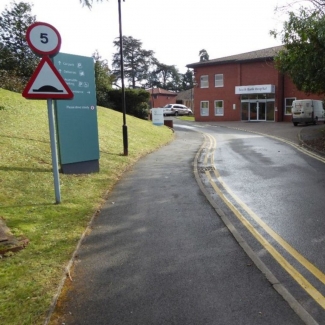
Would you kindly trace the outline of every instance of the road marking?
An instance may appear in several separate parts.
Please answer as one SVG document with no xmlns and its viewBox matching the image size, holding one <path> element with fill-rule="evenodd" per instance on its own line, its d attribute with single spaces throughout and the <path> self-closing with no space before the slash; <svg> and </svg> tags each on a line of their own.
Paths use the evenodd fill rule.
<svg viewBox="0 0 325 325">
<path fill-rule="evenodd" d="M 211 185 L 215 191 L 225 203 L 228 207 L 249 231 L 273 257 L 310 296 L 325 310 L 325 297 L 297 270 L 273 247 L 271 243 L 260 234 L 254 227 L 238 210 L 228 198 L 224 195 L 222 191 L 214 181 L 211 176 L 211 173 L 208 169 L 205 173 Z M 325 284 L 325 275 L 290 245 L 257 216 L 251 209 L 237 197 L 223 181 L 216 167 L 214 173 L 220 183 L 229 195 L 254 219 L 268 234 L 302 265 L 320 281 Z M 214 152 L 216 148 L 216 139 L 208 134 L 204 133 L 205 138 L 209 143 L 208 150 L 204 158 L 204 164 L 207 165 L 210 157 L 210 165 L 215 167 L 214 162 Z"/>
<path fill-rule="evenodd" d="M 299 151 L 315 159 L 324 163 L 325 163 L 325 158 L 305 148 L 300 145 L 293 142 L 289 140 L 268 134 L 250 130 L 239 128 L 232 127 L 226 126 L 221 126 L 228 128 L 251 133 L 274 139 L 285 143 L 293 147 Z"/>
</svg>

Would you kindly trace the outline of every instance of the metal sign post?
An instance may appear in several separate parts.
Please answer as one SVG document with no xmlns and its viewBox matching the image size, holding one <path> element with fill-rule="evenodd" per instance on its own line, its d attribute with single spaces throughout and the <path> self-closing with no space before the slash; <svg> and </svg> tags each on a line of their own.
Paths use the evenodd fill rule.
<svg viewBox="0 0 325 325">
<path fill-rule="evenodd" d="M 61 202 L 60 185 L 59 178 L 58 159 L 56 141 L 55 126 L 55 122 L 52 104 L 52 99 L 47 99 L 48 116 L 49 124 L 50 139 L 51 147 L 52 162 L 53 172 L 54 182 L 55 194 L 56 202 L 57 204 Z"/>
<path fill-rule="evenodd" d="M 57 205 L 61 202 L 58 164 L 58 159 L 56 142 L 55 123 L 54 114 L 52 106 L 52 99 L 69 99 L 73 98 L 73 94 L 70 89 L 53 64 L 50 58 L 54 56 L 59 52 L 61 44 L 61 38 L 59 32 L 52 26 L 46 23 L 40 22 L 36 22 L 27 28 L 26 39 L 28 44 L 33 52 L 42 57 L 42 59 L 25 88 L 22 94 L 26 99 L 47 99 L 48 117 L 49 121 L 50 137 L 52 157 L 52 163 L 54 179 L 55 195 Z"/>
</svg>

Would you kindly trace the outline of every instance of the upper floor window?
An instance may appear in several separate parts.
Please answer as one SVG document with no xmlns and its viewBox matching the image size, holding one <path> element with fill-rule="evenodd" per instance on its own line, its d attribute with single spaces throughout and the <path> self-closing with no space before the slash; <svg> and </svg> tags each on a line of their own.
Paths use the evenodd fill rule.
<svg viewBox="0 0 325 325">
<path fill-rule="evenodd" d="M 296 101 L 296 98 L 285 98 L 285 115 L 291 115 L 292 113 L 291 111 L 292 107 L 292 103 L 295 99 Z"/>
<path fill-rule="evenodd" d="M 200 82 L 200 87 L 203 88 L 208 88 L 209 86 L 208 75 L 203 75 L 202 77 L 201 75 Z"/>
<path fill-rule="evenodd" d="M 215 100 L 214 103 L 215 116 L 223 116 L 224 114 L 224 104 L 223 100 Z"/>
<path fill-rule="evenodd" d="M 224 81 L 223 74 L 215 74 L 215 87 L 223 87 L 224 85 Z"/>
</svg>

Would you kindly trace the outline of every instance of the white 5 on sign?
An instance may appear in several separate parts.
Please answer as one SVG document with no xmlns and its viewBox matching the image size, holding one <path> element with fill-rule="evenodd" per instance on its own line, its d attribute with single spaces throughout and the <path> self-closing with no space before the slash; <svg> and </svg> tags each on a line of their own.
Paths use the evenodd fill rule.
<svg viewBox="0 0 325 325">
<path fill-rule="evenodd" d="M 56 28 L 46 23 L 40 22 L 36 22 L 27 29 L 26 39 L 33 52 L 43 57 L 26 86 L 22 94 L 24 98 L 35 99 L 70 99 L 74 97 L 72 92 L 52 62 L 49 56 L 54 56 L 59 52 L 61 44 L 61 38 L 59 33 Z"/>
<path fill-rule="evenodd" d="M 46 55 L 53 56 L 59 52 L 61 44 L 61 38 L 59 32 L 54 27 L 49 24 L 41 22 L 37 22 L 28 27 L 26 35 L 26 39 L 29 45 L 33 52 L 37 54 L 42 56 Z"/>
</svg>

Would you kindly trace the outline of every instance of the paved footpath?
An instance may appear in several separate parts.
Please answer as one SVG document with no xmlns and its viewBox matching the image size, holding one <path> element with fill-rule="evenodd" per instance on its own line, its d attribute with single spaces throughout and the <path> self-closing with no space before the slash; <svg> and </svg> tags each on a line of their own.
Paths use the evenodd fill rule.
<svg viewBox="0 0 325 325">
<path fill-rule="evenodd" d="M 119 182 L 111 193 L 101 212 L 94 220 L 91 232 L 85 238 L 80 248 L 72 276 L 73 280 L 64 301 L 58 310 L 60 316 L 55 323 L 69 325 L 122 325 L 135 324 L 144 325 L 165 324 L 186 325 L 247 324 L 251 325 L 274 324 L 298 325 L 304 323 L 282 297 L 275 291 L 266 278 L 243 251 L 202 193 L 194 177 L 193 170 L 193 160 L 203 141 L 203 136 L 199 133 L 183 128 L 176 127 L 176 140 L 164 147 L 140 160 Z"/>
</svg>

